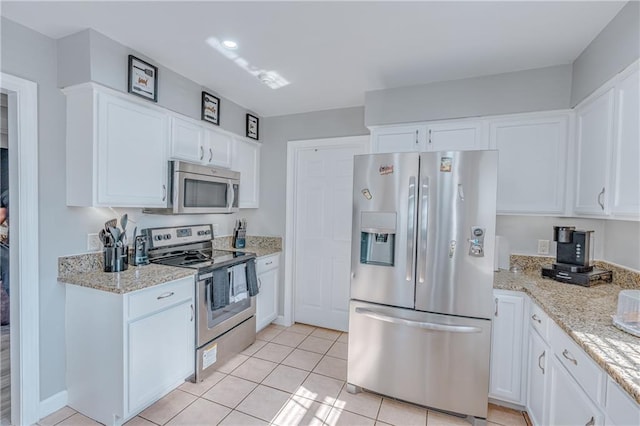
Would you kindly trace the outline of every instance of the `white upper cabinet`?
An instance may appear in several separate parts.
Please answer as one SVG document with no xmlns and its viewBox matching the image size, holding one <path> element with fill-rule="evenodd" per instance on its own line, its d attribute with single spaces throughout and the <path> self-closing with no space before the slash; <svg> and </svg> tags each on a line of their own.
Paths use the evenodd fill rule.
<svg viewBox="0 0 640 426">
<path fill-rule="evenodd" d="M 488 148 L 486 140 L 482 138 L 482 123 L 479 121 L 451 121 L 453 122 L 435 123 L 428 123 L 427 128 L 427 151 L 458 151 L 479 150 Z"/>
<path fill-rule="evenodd" d="M 222 130 L 210 128 L 211 126 L 207 124 L 203 124 L 185 117 L 180 117 L 174 114 L 172 117 L 171 148 L 170 157 L 173 159 L 182 160 L 205 165 L 219 166 L 227 168 L 231 168 L 231 161 L 233 140 L 230 134 Z"/>
<path fill-rule="evenodd" d="M 612 215 L 640 219 L 640 169 L 639 165 L 640 155 L 640 112 L 639 103 L 640 89 L 639 85 L 640 81 L 639 64 L 635 63 L 621 74 L 615 88 L 615 118 L 614 127 L 612 180 L 613 184 L 613 190 L 611 194 L 610 210 Z"/>
<path fill-rule="evenodd" d="M 204 151 L 206 158 L 207 164 L 217 166 L 228 168 L 231 168 L 232 164 L 233 143 L 233 139 L 231 135 L 220 131 L 216 131 L 212 129 L 207 129 L 205 132 L 205 144 L 206 148 Z"/>
<path fill-rule="evenodd" d="M 488 144 L 482 136 L 482 125 L 481 121 L 457 120 L 450 120 L 443 122 L 431 122 L 412 125 L 376 127 L 372 129 L 372 152 L 377 153 L 406 152 L 442 151 L 450 150 L 459 151 L 487 149 Z"/>
<path fill-rule="evenodd" d="M 172 159 L 175 159 L 198 163 L 203 161 L 204 157 L 204 129 L 199 125 L 195 124 L 190 120 L 185 119 L 174 116 L 171 119 L 172 124 L 171 139 L 171 150 L 170 155 Z"/>
<path fill-rule="evenodd" d="M 608 211 L 609 191 L 608 193 L 612 140 L 613 109 L 614 103 L 614 89 L 611 88 L 591 98 L 576 108 L 577 142 L 577 174 L 574 212 L 592 215 L 606 215 Z"/>
<path fill-rule="evenodd" d="M 165 207 L 167 199 L 167 147 L 170 128 L 168 114 L 153 105 L 147 105 L 143 101 L 91 83 L 68 88 L 64 91 L 67 96 L 67 204 L 74 206 L 153 207 Z"/>
<path fill-rule="evenodd" d="M 542 116 L 538 114 L 498 120 L 489 122 L 490 147 L 499 151 L 497 209 L 498 213 L 563 214 L 565 209 L 565 192 L 566 180 L 569 112 L 555 115 Z"/>
<path fill-rule="evenodd" d="M 240 187 L 239 208 L 259 208 L 259 202 L 260 150 L 260 144 L 244 138 L 236 137 L 234 140 L 234 151 L 232 159 L 232 170 L 241 172 Z"/>
<path fill-rule="evenodd" d="M 372 142 L 372 153 L 378 153 L 407 152 L 426 151 L 426 125 L 407 125 L 405 126 L 390 126 L 374 128 L 371 132 Z"/>
</svg>

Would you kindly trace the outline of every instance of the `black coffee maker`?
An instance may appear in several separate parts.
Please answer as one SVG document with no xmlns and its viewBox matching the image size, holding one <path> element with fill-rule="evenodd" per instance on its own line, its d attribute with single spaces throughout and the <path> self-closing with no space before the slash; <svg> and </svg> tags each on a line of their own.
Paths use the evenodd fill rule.
<svg viewBox="0 0 640 426">
<path fill-rule="evenodd" d="M 593 270 L 593 266 L 590 264 L 591 242 L 591 238 L 594 231 L 589 231 L 575 230 L 575 227 L 565 226 L 554 226 L 554 236 L 553 240 L 557 243 L 557 254 L 556 258 L 557 262 L 552 265 L 556 269 L 573 272 L 588 272 Z"/>
<path fill-rule="evenodd" d="M 542 276 L 554 279 L 558 281 L 586 286 L 592 285 L 598 282 L 612 282 L 612 272 L 595 268 L 591 263 L 591 244 L 594 231 L 577 230 L 571 226 L 555 226 L 553 239 L 557 244 L 557 249 L 556 262 L 549 267 L 546 266 L 542 268 Z"/>
</svg>

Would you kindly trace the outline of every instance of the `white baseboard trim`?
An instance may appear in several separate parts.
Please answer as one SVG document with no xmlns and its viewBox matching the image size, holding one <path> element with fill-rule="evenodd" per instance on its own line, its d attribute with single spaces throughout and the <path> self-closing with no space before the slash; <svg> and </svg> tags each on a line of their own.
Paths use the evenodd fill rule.
<svg viewBox="0 0 640 426">
<path fill-rule="evenodd" d="M 285 321 L 284 315 L 280 315 L 272 322 L 275 324 L 287 327 L 291 326 L 292 324 Z"/>
<path fill-rule="evenodd" d="M 39 416 L 39 420 L 66 406 L 68 402 L 68 393 L 65 389 L 64 391 L 59 392 L 44 400 L 40 401 Z"/>
</svg>

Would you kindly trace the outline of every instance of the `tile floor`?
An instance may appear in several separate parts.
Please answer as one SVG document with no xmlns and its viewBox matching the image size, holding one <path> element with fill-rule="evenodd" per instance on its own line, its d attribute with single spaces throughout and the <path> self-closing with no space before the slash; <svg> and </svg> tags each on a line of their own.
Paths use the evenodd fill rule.
<svg viewBox="0 0 640 426">
<path fill-rule="evenodd" d="M 177 425 L 275 425 L 279 426 L 300 425 L 396 425 L 400 426 L 419 425 L 425 426 L 470 425 L 462 419 L 366 392 L 354 395 L 347 393 L 345 386 L 347 366 L 347 334 L 332 330 L 317 328 L 302 324 L 296 324 L 287 328 L 272 324 L 260 332 L 255 343 L 221 367 L 211 376 L 199 384 L 186 382 L 178 388 L 128 422 L 127 426 Z M 61 425 L 98 425 L 94 421 L 66 407 L 39 421 L 40 426 Z M 489 404 L 488 425 L 527 426 L 523 413 Z"/>
</svg>

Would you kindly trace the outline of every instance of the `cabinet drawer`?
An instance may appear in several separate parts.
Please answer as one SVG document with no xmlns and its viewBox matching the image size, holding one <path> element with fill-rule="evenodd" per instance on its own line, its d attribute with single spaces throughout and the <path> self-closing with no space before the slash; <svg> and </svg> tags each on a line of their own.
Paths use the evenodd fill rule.
<svg viewBox="0 0 640 426">
<path fill-rule="evenodd" d="M 563 366 L 564 366 L 592 400 L 599 404 L 603 404 L 603 398 L 605 382 L 605 374 L 577 344 L 561 329 L 554 323 L 551 327 L 551 345 L 554 353 Z"/>
<path fill-rule="evenodd" d="M 259 258 L 256 261 L 256 273 L 259 274 L 265 271 L 280 267 L 279 266 L 279 254 L 274 254 L 276 255 L 272 255 Z"/>
<path fill-rule="evenodd" d="M 537 330 L 541 337 L 547 342 L 549 341 L 549 329 L 550 319 L 548 316 L 535 302 L 531 301 L 529 305 L 529 314 L 527 319 L 529 323 L 533 329 Z"/>
<path fill-rule="evenodd" d="M 182 279 L 159 285 L 146 289 L 134 292 L 128 296 L 128 318 L 129 320 L 157 311 L 174 304 L 182 300 L 193 298 L 194 294 L 194 280 L 191 276 Z"/>
<path fill-rule="evenodd" d="M 609 376 L 607 379 L 607 388 L 605 406 L 605 410 L 608 417 L 610 418 L 614 425 L 636 425 L 640 424 L 640 405 L 630 398 L 626 392 L 622 389 Z"/>
</svg>

